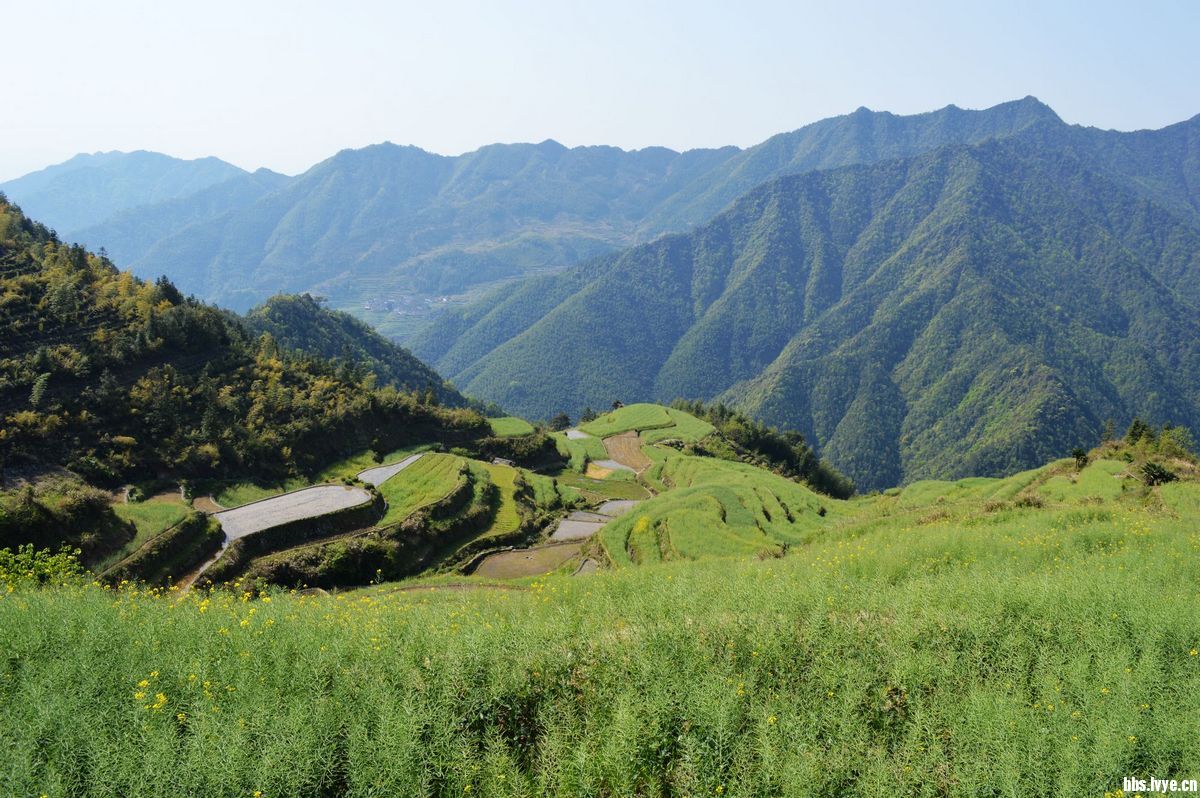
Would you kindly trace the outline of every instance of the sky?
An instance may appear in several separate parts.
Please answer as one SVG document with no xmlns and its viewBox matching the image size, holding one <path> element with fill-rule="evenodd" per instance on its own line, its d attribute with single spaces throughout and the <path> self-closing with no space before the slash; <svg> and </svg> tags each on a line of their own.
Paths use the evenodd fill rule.
<svg viewBox="0 0 1200 798">
<path fill-rule="evenodd" d="M 946 106 L 980 108 L 1032 94 L 1052 106 L 1066 122 L 1125 130 L 1161 127 L 1200 114 L 1200 3 L 1193 0 L 1139 2 L 906 2 L 627 2 L 623 0 L 531 2 L 235 0 L 196 2 L 128 0 L 0 0 L 5 90 L 0 108 L 0 182 L 85 152 L 147 149 L 185 158 L 215 155 L 247 169 L 266 167 L 293 175 L 341 150 L 387 140 L 453 155 L 496 142 L 557 140 L 567 145 L 610 144 L 629 149 L 655 145 L 681 149 L 732 144 L 746 147 L 777 133 L 861 107 L 911 114 Z"/>
</svg>

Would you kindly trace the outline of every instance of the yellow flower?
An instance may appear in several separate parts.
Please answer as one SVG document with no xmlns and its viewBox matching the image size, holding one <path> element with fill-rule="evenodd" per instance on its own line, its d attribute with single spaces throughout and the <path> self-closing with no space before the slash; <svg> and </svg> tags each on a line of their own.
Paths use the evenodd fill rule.
<svg viewBox="0 0 1200 798">
<path fill-rule="evenodd" d="M 256 790 L 252 793 L 253 798 L 262 798 L 263 792 L 260 790 Z"/>
<path fill-rule="evenodd" d="M 777 720 L 776 716 L 772 715 L 770 715 L 767 720 L 768 725 L 773 725 L 775 724 Z"/>
<path fill-rule="evenodd" d="M 1198 655 L 1198 649 L 1194 648 L 1192 648 L 1189 652 L 1189 656 L 1190 656 L 1194 657 Z"/>
<path fill-rule="evenodd" d="M 149 681 L 144 679 L 140 681 L 139 681 L 137 685 L 140 688 L 145 688 L 149 686 Z"/>
</svg>

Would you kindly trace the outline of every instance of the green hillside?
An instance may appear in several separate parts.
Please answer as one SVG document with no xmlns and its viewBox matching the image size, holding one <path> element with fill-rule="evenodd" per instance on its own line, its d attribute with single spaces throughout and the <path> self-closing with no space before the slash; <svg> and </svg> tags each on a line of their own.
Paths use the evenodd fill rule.
<svg viewBox="0 0 1200 798">
<path fill-rule="evenodd" d="M 604 252 L 705 221 L 751 187 L 780 175 L 911 155 L 950 143 L 971 143 L 1019 132 L 1044 120 L 1062 124 L 1048 107 L 1029 98 L 980 111 L 949 108 L 909 117 L 864 111 L 824 120 L 741 151 L 734 147 L 678 153 L 659 146 L 628 152 L 612 147 L 565 147 L 557 143 L 493 145 L 453 158 L 386 143 L 342 152 L 257 198 L 248 180 L 229 182 L 227 209 L 221 210 L 210 190 L 165 208 L 160 204 L 143 208 L 144 226 L 127 213 L 79 232 L 89 246 L 105 246 L 123 264 L 144 275 L 168 274 L 182 289 L 241 311 L 278 292 L 316 292 L 329 297 L 335 307 L 351 311 L 388 334 L 411 333 L 431 317 L 430 303 L 502 280 L 579 263 Z"/>
<path fill-rule="evenodd" d="M 1194 720 L 1200 708 L 1200 623 L 1193 607 L 1200 576 L 1194 549 L 1200 486 L 1195 458 L 1178 448 L 1183 432 L 1152 430 L 1083 455 L 1003 478 L 929 482 L 845 502 L 817 496 L 802 486 L 750 467 L 655 447 L 654 480 L 664 491 L 603 531 L 614 568 L 588 577 L 570 570 L 513 581 L 446 575 L 327 596 L 254 589 L 177 592 L 96 586 L 59 559 L 0 553 L 0 721 L 9 732 L 2 778 L 12 794 L 368 795 L 416 790 L 435 795 L 738 795 L 802 793 L 817 796 L 1112 794 L 1124 777 L 1190 778 L 1200 767 Z M 1151 462 L 1177 477 L 1158 487 L 1143 478 Z"/>
<path fill-rule="evenodd" d="M 915 479 L 1001 473 L 1035 465 L 1097 439 L 1106 418 L 1124 425 L 1135 415 L 1194 426 L 1200 418 L 1199 323 L 1200 232 L 1183 218 L 1078 161 L 1013 141 L 943 149 L 911 159 L 784 178 L 754 190 L 713 221 L 684 236 L 671 236 L 536 282 L 536 290 L 509 289 L 474 323 L 463 324 L 444 362 L 456 364 L 450 376 L 468 392 L 534 418 L 622 401 L 717 397 L 769 423 L 799 430 L 862 489 L 882 488 Z M 479 357 L 465 366 L 457 352 Z"/>
<path fill-rule="evenodd" d="M 86 557 L 102 557 L 127 543 L 138 523 L 120 524 L 107 508 L 106 496 L 84 482 L 110 489 L 128 482 L 163 482 L 177 490 L 179 481 L 250 479 L 264 484 L 312 477 L 331 461 L 374 446 L 380 453 L 423 441 L 460 442 L 488 435 L 486 421 L 472 410 L 443 408 L 420 395 L 372 385 L 365 379 L 369 363 L 337 363 L 280 346 L 270 335 L 255 336 L 233 315 L 183 297 L 170 282 L 145 283 L 79 247 L 66 245 L 0 198 L 0 378 L 0 510 L 0 545 L 69 543 L 83 547 Z"/>
<path fill-rule="evenodd" d="M 83 228 L 108 220 L 115 214 L 136 209 L 149 210 L 150 206 L 186 197 L 247 174 L 237 167 L 213 157 L 184 160 L 148 151 L 80 154 L 63 163 L 0 184 L 0 190 L 17 202 L 32 216 L 46 222 L 70 240 Z"/>
<path fill-rule="evenodd" d="M 250 311 L 245 317 L 247 326 L 256 336 L 267 332 L 280 345 L 287 349 L 361 368 L 375 376 L 377 385 L 418 392 L 432 391 L 441 403 L 458 406 L 465 404 L 464 398 L 427 365 L 417 359 L 407 350 L 393 343 L 362 322 L 345 313 L 325 309 L 323 301 L 305 294 L 297 296 L 278 295 Z"/>
</svg>

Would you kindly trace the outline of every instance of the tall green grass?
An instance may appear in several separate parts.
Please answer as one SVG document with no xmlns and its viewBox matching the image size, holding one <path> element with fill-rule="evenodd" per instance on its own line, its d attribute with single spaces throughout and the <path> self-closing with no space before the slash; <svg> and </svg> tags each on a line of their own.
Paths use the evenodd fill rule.
<svg viewBox="0 0 1200 798">
<path fill-rule="evenodd" d="M 1120 787 L 1122 777 L 1194 778 L 1200 771 L 1200 613 L 1200 541 L 1196 515 L 1120 504 L 1015 509 L 922 521 L 892 501 L 855 503 L 820 536 L 777 559 L 728 558 L 642 566 L 585 578 L 549 577 L 516 589 L 438 589 L 340 597 L 232 594 L 157 595 L 82 587 L 0 590 L 0 792 L 13 795 L 284 796 L 484 795 L 1098 796 Z"/>
<path fill-rule="evenodd" d="M 531 434 L 535 431 L 533 426 L 523 418 L 515 417 L 500 417 L 487 419 L 492 431 L 493 435 L 500 437 L 512 437 Z"/>
<path fill-rule="evenodd" d="M 414 511 L 447 495 L 459 481 L 461 470 L 466 461 L 454 455 L 435 453 L 428 453 L 381 484 L 379 489 L 387 504 L 387 510 L 377 526 L 387 526 L 402 521 Z"/>
<path fill-rule="evenodd" d="M 114 564 L 135 551 L 147 542 L 181 521 L 187 516 L 189 509 L 181 499 L 152 498 L 142 502 L 113 504 L 113 511 L 122 520 L 132 522 L 136 530 L 135 536 L 127 543 L 95 565 L 97 572 Z"/>
</svg>

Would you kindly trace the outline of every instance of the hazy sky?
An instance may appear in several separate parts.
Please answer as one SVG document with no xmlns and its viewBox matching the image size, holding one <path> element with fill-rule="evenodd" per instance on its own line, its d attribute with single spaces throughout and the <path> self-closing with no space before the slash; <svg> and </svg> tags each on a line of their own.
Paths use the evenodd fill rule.
<svg viewBox="0 0 1200 798">
<path fill-rule="evenodd" d="M 1070 122 L 1121 129 L 1162 127 L 1200 112 L 1200 2 L 910 2 L 906 3 L 702 2 L 373 2 L 109 0 L 4 0 L 0 2 L 4 74 L 0 121 L 0 181 L 86 151 L 151 149 L 182 157 L 217 155 L 240 166 L 296 173 L 341 149 L 387 140 L 453 155 L 492 142 L 558 140 L 568 145 L 606 143 L 623 147 L 751 145 L 772 134 L 862 106 L 908 114 L 953 104 L 974 109 L 1034 93 Z"/>
</svg>

